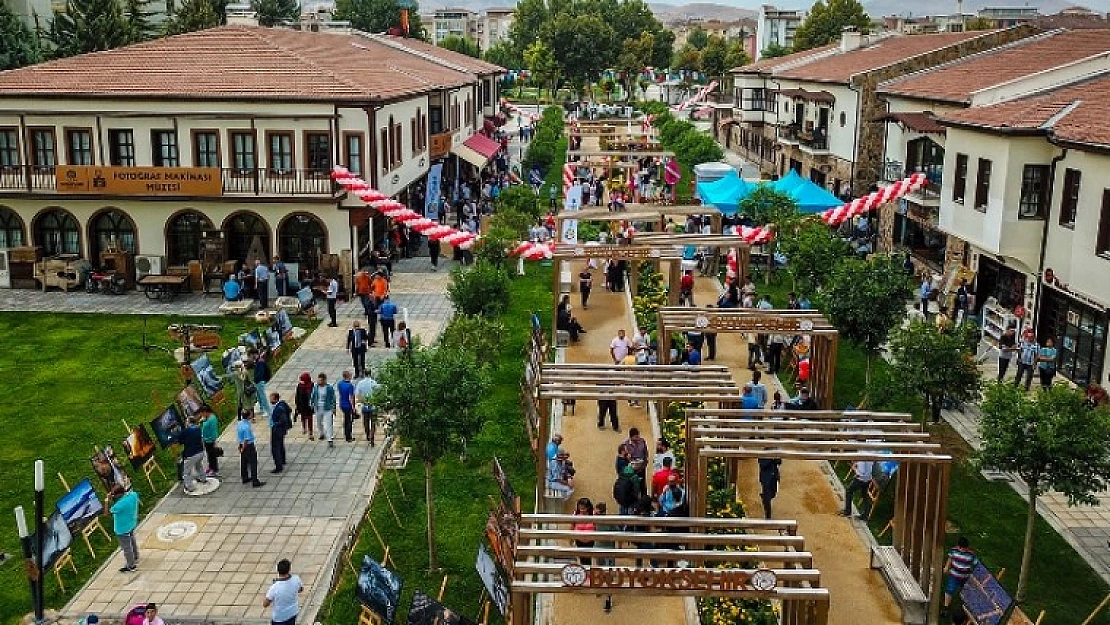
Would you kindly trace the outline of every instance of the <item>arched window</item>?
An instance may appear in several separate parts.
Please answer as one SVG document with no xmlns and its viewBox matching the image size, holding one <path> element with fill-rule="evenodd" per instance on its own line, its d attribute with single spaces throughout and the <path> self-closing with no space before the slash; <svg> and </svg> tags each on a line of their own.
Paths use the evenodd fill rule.
<svg viewBox="0 0 1110 625">
<path fill-rule="evenodd" d="M 187 265 L 190 260 L 200 260 L 200 250 L 203 231 L 213 229 L 213 224 L 206 216 L 199 212 L 192 210 L 186 210 L 175 215 L 168 221 L 166 229 L 167 262 L 171 266 L 178 266 Z"/>
<path fill-rule="evenodd" d="M 270 255 L 270 228 L 263 218 L 255 213 L 247 211 L 241 211 L 228 217 L 223 224 L 223 229 L 226 235 L 228 250 L 228 260 L 249 261 L 256 259 L 268 262 Z"/>
<path fill-rule="evenodd" d="M 102 211 L 95 215 L 89 222 L 89 235 L 90 257 L 94 262 L 99 260 L 100 253 L 112 247 L 135 254 L 137 250 L 137 234 L 135 224 L 127 214 L 118 209 L 110 208 Z"/>
<path fill-rule="evenodd" d="M 0 248 L 19 247 L 24 245 L 24 238 L 23 221 L 15 211 L 7 207 L 0 207 Z"/>
<path fill-rule="evenodd" d="M 49 208 L 42 211 L 36 216 L 33 227 L 35 244 L 41 247 L 44 256 L 54 256 L 63 254 L 76 255 L 81 255 L 80 236 L 80 227 L 76 218 L 67 210 L 60 208 Z"/>
<path fill-rule="evenodd" d="M 278 230 L 278 245 L 279 255 L 283 261 L 299 263 L 301 268 L 313 270 L 317 268 L 320 253 L 327 252 L 327 236 L 323 223 L 315 216 L 305 213 L 297 213 L 289 216 L 282 221 Z"/>
</svg>

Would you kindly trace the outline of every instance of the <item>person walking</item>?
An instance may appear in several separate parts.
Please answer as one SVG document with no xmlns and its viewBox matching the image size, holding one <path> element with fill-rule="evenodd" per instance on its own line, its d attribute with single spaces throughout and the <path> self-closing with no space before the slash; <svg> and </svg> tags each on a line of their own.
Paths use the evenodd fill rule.
<svg viewBox="0 0 1110 625">
<path fill-rule="evenodd" d="M 331 276 L 327 287 L 326 296 L 328 313 L 330 320 L 328 327 L 337 327 L 337 313 L 336 309 L 339 287 L 338 281 L 335 276 Z"/>
<path fill-rule="evenodd" d="M 1053 338 L 1050 337 L 1045 339 L 1044 344 L 1039 350 L 1037 360 L 1038 372 L 1042 388 L 1047 389 L 1051 387 L 1057 370 L 1056 362 L 1058 354 Z"/>
<path fill-rule="evenodd" d="M 250 483 L 255 489 L 262 486 L 266 483 L 258 480 L 258 459 L 254 436 L 250 421 L 251 413 L 247 408 L 240 411 L 236 431 L 239 451 L 241 456 L 241 477 L 244 484 Z"/>
<path fill-rule="evenodd" d="M 363 421 L 363 427 L 366 438 L 372 448 L 375 446 L 376 429 L 376 410 L 371 400 L 374 392 L 380 385 L 372 378 L 370 370 L 366 370 L 364 377 L 357 384 L 355 388 L 355 394 L 357 398 L 361 403 L 361 414 Z"/>
<path fill-rule="evenodd" d="M 629 353 L 631 349 L 632 345 L 630 340 L 626 336 L 625 329 L 620 329 L 615 338 L 611 341 L 610 348 L 610 354 L 614 364 L 620 364 Z"/>
<path fill-rule="evenodd" d="M 370 274 L 365 267 L 355 274 L 354 281 L 354 291 L 365 311 L 368 307 L 371 300 L 371 279 Z"/>
<path fill-rule="evenodd" d="M 752 380 L 750 384 L 753 396 L 756 398 L 759 408 L 761 409 L 765 408 L 768 400 L 768 389 L 761 381 L 762 372 L 757 370 L 751 373 Z"/>
<path fill-rule="evenodd" d="M 207 478 L 203 466 L 205 453 L 202 435 L 194 417 L 187 417 L 186 426 L 178 436 L 177 440 L 182 446 L 181 456 L 183 488 L 185 493 L 192 493 L 195 489 L 195 483 L 207 483 Z"/>
<path fill-rule="evenodd" d="M 274 256 L 271 271 L 274 275 L 275 279 L 276 293 L 279 297 L 288 295 L 288 269 L 278 256 Z"/>
<path fill-rule="evenodd" d="M 398 310 L 396 305 L 390 299 L 388 294 L 386 294 L 380 304 L 378 312 L 384 344 L 386 348 L 390 348 L 395 328 L 395 318 Z"/>
<path fill-rule="evenodd" d="M 267 361 L 266 352 L 261 352 L 256 356 L 253 369 L 253 375 L 257 399 L 262 413 L 269 417 L 271 413 L 271 407 L 266 389 L 267 384 L 272 377 L 272 373 Z"/>
<path fill-rule="evenodd" d="M 428 243 L 428 247 L 430 259 L 433 271 L 434 272 L 438 271 L 438 264 L 441 253 L 441 245 L 439 240 L 429 238 Z"/>
<path fill-rule="evenodd" d="M 316 422 L 320 433 L 319 440 L 327 438 L 329 447 L 334 447 L 334 427 L 333 418 L 337 403 L 335 388 L 328 384 L 326 374 L 320 373 L 317 378 L 317 384 L 313 387 L 310 397 L 310 403 L 316 416 Z"/>
<path fill-rule="evenodd" d="M 1035 339 L 1032 328 L 1027 328 L 1023 333 L 1022 338 L 1017 347 L 1018 355 L 1017 372 L 1014 381 L 1014 386 L 1020 386 L 1023 375 L 1025 378 L 1024 386 L 1026 391 L 1030 390 L 1033 375 L 1033 371 L 1036 367 L 1038 358 L 1040 351 L 1040 346 Z"/>
<path fill-rule="evenodd" d="M 295 403 L 297 412 L 301 419 L 302 425 L 302 434 L 306 434 L 310 440 L 313 438 L 313 411 L 311 397 L 313 387 L 311 376 L 308 372 L 303 372 L 299 377 L 299 382 L 296 389 L 295 396 Z"/>
<path fill-rule="evenodd" d="M 609 414 L 610 423 L 613 431 L 620 432 L 618 412 L 617 413 L 618 403 L 616 399 L 597 399 L 598 409 L 597 426 L 599 430 L 605 429 L 605 415 Z"/>
<path fill-rule="evenodd" d="M 776 458 L 774 459 L 758 459 L 759 471 L 759 481 L 761 488 L 761 492 L 760 496 L 762 501 L 765 518 L 769 520 L 772 518 L 772 501 L 777 495 L 778 485 L 780 478 L 780 471 L 781 459 Z"/>
<path fill-rule="evenodd" d="M 302 580 L 296 575 L 291 574 L 291 562 L 287 559 L 283 559 L 277 563 L 277 576 L 267 591 L 263 604 L 263 608 L 271 608 L 271 625 L 296 625 L 296 621 L 300 608 L 298 599 L 304 588 Z"/>
<path fill-rule="evenodd" d="M 998 351 L 998 369 L 997 382 L 1003 381 L 1012 359 L 1017 351 L 1016 328 L 1010 325 L 999 338 Z"/>
<path fill-rule="evenodd" d="M 352 375 L 350 371 L 343 371 L 342 378 L 336 385 L 336 391 L 338 396 L 339 408 L 343 414 L 343 422 L 344 440 L 347 442 L 353 442 L 353 424 L 355 404 L 355 387 L 352 381 Z"/>
<path fill-rule="evenodd" d="M 360 322 L 356 320 L 352 323 L 352 327 L 347 336 L 346 345 L 346 349 L 352 358 L 354 370 L 354 376 L 357 378 L 364 376 L 365 366 L 365 359 L 369 338 L 365 329 L 361 328 Z"/>
<path fill-rule="evenodd" d="M 110 512 L 113 516 L 113 527 L 125 559 L 125 566 L 119 569 L 120 572 L 132 572 L 136 570 L 140 557 L 138 546 L 134 536 L 134 531 L 138 524 L 138 514 L 140 502 L 139 496 L 136 490 L 125 491 L 122 486 L 116 484 L 109 493 Z"/>
<path fill-rule="evenodd" d="M 270 420 L 271 436 L 271 451 L 275 467 L 270 472 L 276 474 L 282 472 L 284 467 L 287 463 L 284 439 L 286 434 L 292 427 L 292 410 L 286 401 L 281 399 L 279 394 L 275 392 L 270 394 L 270 399 L 273 404 Z"/>
<path fill-rule="evenodd" d="M 945 579 L 943 592 L 944 596 L 942 610 L 942 615 L 947 615 L 953 596 L 959 594 L 963 586 L 980 561 L 975 551 L 971 549 L 969 540 L 965 537 L 961 536 L 954 547 L 948 551 L 944 569 Z"/>
<path fill-rule="evenodd" d="M 581 302 L 583 309 L 588 309 L 588 302 L 593 284 L 592 275 L 587 264 L 579 274 L 579 285 L 581 300 Z"/>
<path fill-rule="evenodd" d="M 266 265 L 261 262 L 261 260 L 256 259 L 254 271 L 255 285 L 260 309 L 264 310 L 268 308 L 269 300 L 268 296 L 270 272 Z"/>
<path fill-rule="evenodd" d="M 217 415 L 206 404 L 198 409 L 197 414 L 204 417 L 200 427 L 201 436 L 208 466 L 206 472 L 206 477 L 219 477 L 219 458 L 224 451 L 217 446 L 219 434 L 219 421 Z"/>
<path fill-rule="evenodd" d="M 928 320 L 929 306 L 929 300 L 932 289 L 928 273 L 926 272 L 922 274 L 922 281 L 919 290 L 919 295 L 922 312 L 925 316 Z"/>
<path fill-rule="evenodd" d="M 851 512 L 853 501 L 853 496 L 855 492 L 861 492 L 863 496 L 861 504 L 861 513 L 858 518 L 866 518 L 867 514 L 864 510 L 865 506 L 869 511 L 870 505 L 868 495 L 868 488 L 872 480 L 874 462 L 861 460 L 854 463 L 854 477 L 851 483 L 847 488 L 845 494 L 845 507 L 841 512 L 841 516 L 851 516 Z"/>
</svg>

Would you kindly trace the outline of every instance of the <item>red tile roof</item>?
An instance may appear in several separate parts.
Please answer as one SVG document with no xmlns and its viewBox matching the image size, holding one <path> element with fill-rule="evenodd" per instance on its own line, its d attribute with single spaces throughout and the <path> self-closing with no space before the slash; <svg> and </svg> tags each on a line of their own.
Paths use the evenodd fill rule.
<svg viewBox="0 0 1110 625">
<path fill-rule="evenodd" d="M 790 54 L 780 57 L 761 59 L 750 64 L 732 69 L 731 72 L 746 73 L 770 73 L 777 68 L 813 57 L 815 58 L 834 49 L 839 48 L 840 44 L 837 42 L 824 46 Z"/>
<path fill-rule="evenodd" d="M 1093 30 L 1055 31 L 1039 36 L 1020 40 L 1014 43 L 928 70 L 889 81 L 880 86 L 880 92 L 923 99 L 969 104 L 975 92 L 1046 70 L 1100 54 L 1110 53 L 1110 29 Z"/>
<path fill-rule="evenodd" d="M 906 127 L 907 129 L 921 133 L 934 134 L 945 134 L 945 128 L 937 122 L 935 116 L 930 112 L 904 112 L 902 113 L 890 113 L 880 117 L 875 121 L 891 121 L 899 123 Z"/>
<path fill-rule="evenodd" d="M 147 97 L 156 98 L 366 102 L 404 97 L 439 88 L 458 87 L 476 82 L 474 65 L 449 67 L 456 59 L 439 48 L 435 60 L 424 51 L 416 53 L 358 34 L 315 33 L 257 27 L 226 26 L 54 61 L 0 73 L 0 96 Z"/>
<path fill-rule="evenodd" d="M 414 52 L 435 57 L 445 62 L 462 68 L 471 73 L 481 75 L 506 74 L 505 68 L 467 55 L 433 45 L 420 40 L 384 35 L 371 35 L 375 39 L 393 42 Z"/>
<path fill-rule="evenodd" d="M 995 31 L 889 36 L 852 51 L 832 54 L 795 67 L 773 72 L 776 77 L 822 82 L 847 83 L 855 75 L 871 71 L 968 40 L 991 34 Z"/>
<path fill-rule="evenodd" d="M 941 119 L 951 125 L 1005 131 L 1044 132 L 1059 140 L 1099 146 L 1110 147 L 1110 72 L 1100 76 L 1019 99 L 988 106 L 973 107 L 944 114 Z"/>
</svg>

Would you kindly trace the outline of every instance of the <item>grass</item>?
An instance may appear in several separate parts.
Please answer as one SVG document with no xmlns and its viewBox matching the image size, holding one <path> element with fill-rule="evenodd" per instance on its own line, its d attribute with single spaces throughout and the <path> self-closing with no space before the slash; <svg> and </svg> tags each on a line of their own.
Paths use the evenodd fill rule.
<svg viewBox="0 0 1110 625">
<path fill-rule="evenodd" d="M 492 500 L 498 491 L 490 470 L 491 459 L 497 455 L 527 511 L 533 506 L 530 497 L 536 477 L 519 402 L 519 384 L 523 371 L 523 354 L 530 335 L 530 312 L 538 311 L 544 327 L 550 327 L 550 268 L 530 264 L 527 276 L 513 279 L 510 310 L 500 318 L 507 330 L 506 344 L 494 368 L 492 389 L 484 405 L 488 417 L 480 435 L 469 445 L 465 460 L 453 458 L 438 462 L 434 472 L 437 545 L 442 571 L 429 573 L 425 526 L 424 467 L 414 458 L 404 470 L 384 477 L 373 499 L 369 519 L 360 530 L 352 559 L 356 566 L 368 554 L 379 561 L 387 544 L 393 567 L 404 580 L 403 596 L 397 622 L 404 622 L 413 591 L 418 588 L 434 597 L 445 575 L 449 578 L 444 604 L 477 621 L 482 585 L 475 570 L 475 557 Z M 321 614 L 320 622 L 337 625 L 357 622 L 360 610 L 354 596 L 355 575 L 347 568 Z M 500 622 L 495 609 L 491 609 L 491 622 Z M 401 524 L 394 517 L 390 504 L 394 507 Z M 378 541 L 375 531 L 380 534 L 385 544 Z"/>
<path fill-rule="evenodd" d="M 22 555 L 11 509 L 21 504 L 33 518 L 33 461 L 39 457 L 46 461 L 45 501 L 48 515 L 64 490 L 56 474 L 62 474 L 71 486 L 88 476 L 103 499 L 104 491 L 89 465 L 94 446 L 113 445 L 142 500 L 144 514 L 173 485 L 175 451 L 158 450 L 156 458 L 170 480 L 155 474 L 156 494 L 144 478 L 129 467 L 120 444 L 126 434 L 123 424 L 149 423 L 173 398 L 182 385 L 177 365 L 164 350 L 141 350 L 144 316 L 126 315 L 0 313 L 0 336 L 5 337 L 0 359 L 0 404 L 6 408 L 0 420 L 5 432 L 4 446 L 0 446 L 0 463 L 6 468 L 0 484 L 0 552 Z M 93 559 L 78 534 L 74 538 L 72 553 L 79 572 L 75 580 L 72 572 L 62 575 L 68 592 L 63 595 L 52 573 L 48 574 L 45 592 L 47 608 L 60 608 L 116 548 L 114 537 L 111 544 L 98 534 L 92 541 L 98 557 Z M 32 607 L 20 556 L 0 565 L 0 623 L 14 623 Z M 179 317 L 147 316 L 148 342 L 173 348 L 165 328 L 169 323 L 220 323 L 223 347 L 236 343 L 238 334 L 258 326 L 252 319 L 187 319 Z M 224 424 L 234 417 L 235 399 L 233 386 L 225 403 L 218 410 Z M 111 535 L 113 519 L 106 514 L 100 521 Z M 218 370 L 219 358 L 212 358 Z"/>
</svg>

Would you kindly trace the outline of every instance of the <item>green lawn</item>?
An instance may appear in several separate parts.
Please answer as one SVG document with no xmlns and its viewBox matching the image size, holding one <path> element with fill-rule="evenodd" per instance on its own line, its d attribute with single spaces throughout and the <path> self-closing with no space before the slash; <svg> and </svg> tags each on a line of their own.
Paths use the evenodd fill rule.
<svg viewBox="0 0 1110 625">
<path fill-rule="evenodd" d="M 352 558 L 356 567 L 366 553 L 380 560 L 385 549 L 373 532 L 375 527 L 390 549 L 391 560 L 404 581 L 404 595 L 396 622 L 404 622 L 414 589 L 418 588 L 434 597 L 445 574 L 449 579 L 444 604 L 475 620 L 483 586 L 475 570 L 475 558 L 492 499 L 499 492 L 490 472 L 491 459 L 496 455 L 522 499 L 522 506 L 530 512 L 536 475 L 519 403 L 519 385 L 523 370 L 523 355 L 530 333 L 530 312 L 538 311 L 544 327 L 549 327 L 551 268 L 530 264 L 527 277 L 513 279 L 511 308 L 501 319 L 507 330 L 506 342 L 494 374 L 494 384 L 484 407 L 488 416 L 480 434 L 469 446 L 466 460 L 450 458 L 440 462 L 434 471 L 437 541 L 441 572 L 429 573 L 425 529 L 424 466 L 415 458 L 399 474 L 403 495 L 396 475 L 387 473 L 374 497 L 369 516 L 374 526 L 364 522 Z M 360 611 L 354 596 L 355 575 L 347 568 L 320 619 L 324 624 L 345 625 L 356 622 Z M 393 505 L 403 525 L 396 522 L 388 502 Z M 500 617 L 493 618 L 496 608 L 491 613 L 491 622 L 500 622 Z"/>
<path fill-rule="evenodd" d="M 0 463 L 4 468 L 4 479 L 0 481 L 0 551 L 21 556 L 12 508 L 23 504 L 29 519 L 33 516 L 33 461 L 38 458 L 45 459 L 47 515 L 64 490 L 56 474 L 61 473 L 71 485 L 89 476 L 103 499 L 103 489 L 93 473 L 89 460 L 95 446 L 113 445 L 144 502 L 144 514 L 172 486 L 171 480 L 156 480 L 159 494 L 152 494 L 147 481 L 128 466 L 120 444 L 126 434 L 123 424 L 148 423 L 170 402 L 181 385 L 177 366 L 164 350 L 142 351 L 143 316 L 124 315 L 0 313 L 0 336 L 4 337 L 0 358 L 0 403 L 5 409 L 1 417 L 5 442 L 0 448 Z M 114 539 L 110 544 L 101 536 L 93 541 L 98 557 L 94 562 L 80 537 L 75 535 L 72 551 L 79 573 L 76 580 L 71 572 L 64 577 L 68 594 L 63 596 L 52 573 L 47 577 L 46 591 L 47 608 L 59 608 L 116 548 Z M 11 624 L 32 608 L 20 556 L 0 565 L 0 623 Z M 252 319 L 185 319 L 178 317 L 148 316 L 148 342 L 173 347 L 166 331 L 167 324 L 187 321 L 221 324 L 224 347 L 233 343 L 239 333 L 257 326 Z M 174 477 L 173 453 L 159 450 L 157 460 L 168 476 Z M 234 391 L 230 388 L 229 399 L 219 411 L 225 422 L 234 416 Z M 111 534 L 111 516 L 106 514 L 101 522 Z M 219 357 L 212 358 L 220 370 Z"/>
</svg>

